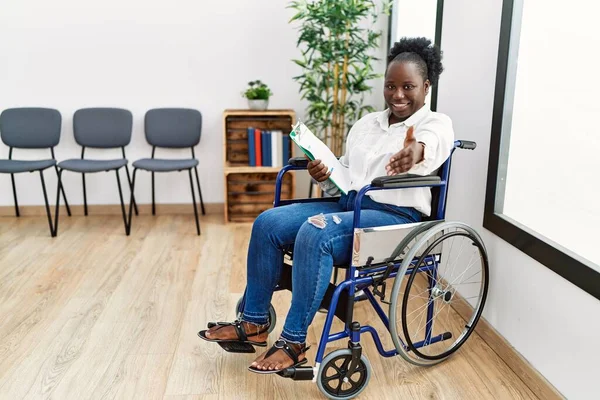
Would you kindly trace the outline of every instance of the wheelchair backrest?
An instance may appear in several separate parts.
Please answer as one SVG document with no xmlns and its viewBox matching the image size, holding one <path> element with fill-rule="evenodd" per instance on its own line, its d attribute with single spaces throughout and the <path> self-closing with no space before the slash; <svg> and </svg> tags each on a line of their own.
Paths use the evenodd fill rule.
<svg viewBox="0 0 600 400">
<path fill-rule="evenodd" d="M 457 141 L 448 158 L 437 171 L 436 175 L 440 177 L 445 184 L 442 186 L 431 188 L 432 199 L 431 208 L 431 216 L 423 218 L 423 221 L 429 221 L 442 220 L 445 218 L 446 204 L 449 182 L 450 170 L 452 158 L 455 150 L 459 145 Z"/>
</svg>

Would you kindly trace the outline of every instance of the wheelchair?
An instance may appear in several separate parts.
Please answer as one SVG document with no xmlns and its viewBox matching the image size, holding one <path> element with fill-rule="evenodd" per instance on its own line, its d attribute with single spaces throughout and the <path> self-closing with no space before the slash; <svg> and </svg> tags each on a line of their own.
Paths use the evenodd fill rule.
<svg viewBox="0 0 600 400">
<path fill-rule="evenodd" d="M 425 176 L 408 175 L 379 177 L 360 190 L 356 196 L 353 219 L 354 234 L 351 266 L 334 266 L 334 276 L 321 305 L 327 313 L 315 360 L 315 366 L 292 367 L 278 373 L 280 376 L 297 380 L 313 380 L 323 394 L 330 399 L 350 399 L 359 395 L 366 387 L 373 372 L 370 363 L 363 353 L 360 342 L 363 334 L 370 334 L 380 355 L 384 357 L 400 356 L 410 363 L 420 366 L 429 366 L 442 362 L 458 350 L 470 336 L 480 318 L 487 297 L 489 273 L 488 256 L 483 242 L 477 232 L 464 223 L 445 221 L 445 212 L 452 155 L 456 149 L 476 149 L 476 142 L 460 141 L 455 142 L 450 156 L 435 175 Z M 418 223 L 367 228 L 360 228 L 361 201 L 367 192 L 381 190 L 403 190 L 418 187 L 430 187 L 432 191 L 432 216 Z M 385 350 L 376 328 L 353 320 L 354 304 L 363 301 L 369 302 L 391 336 L 394 348 Z M 292 158 L 277 176 L 274 207 L 300 202 L 337 201 L 338 197 L 281 200 L 281 187 L 284 173 L 305 169 L 308 162 L 305 158 Z M 285 249 L 285 266 L 276 290 L 292 290 L 293 249 Z M 327 344 L 348 337 L 348 347 L 325 354 Z M 344 322 L 344 331 L 331 333 L 334 316 Z M 244 307 L 244 295 L 235 306 L 237 315 L 240 320 Z M 271 305 L 270 312 L 270 332 L 276 324 L 276 313 Z M 345 279 L 337 284 L 337 273 L 345 269 Z M 376 298 L 389 307 L 387 315 Z"/>
</svg>

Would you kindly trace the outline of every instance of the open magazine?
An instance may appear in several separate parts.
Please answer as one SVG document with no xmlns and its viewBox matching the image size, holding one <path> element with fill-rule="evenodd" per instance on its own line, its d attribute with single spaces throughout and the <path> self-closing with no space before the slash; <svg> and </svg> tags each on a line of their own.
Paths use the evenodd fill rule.
<svg viewBox="0 0 600 400">
<path fill-rule="evenodd" d="M 334 154 L 319 138 L 314 135 L 304 123 L 298 122 L 293 128 L 290 137 L 311 160 L 320 159 L 324 165 L 328 166 L 328 170 L 331 174 L 329 178 L 345 195 L 350 189 L 350 179 L 348 169 L 342 165 Z"/>
</svg>

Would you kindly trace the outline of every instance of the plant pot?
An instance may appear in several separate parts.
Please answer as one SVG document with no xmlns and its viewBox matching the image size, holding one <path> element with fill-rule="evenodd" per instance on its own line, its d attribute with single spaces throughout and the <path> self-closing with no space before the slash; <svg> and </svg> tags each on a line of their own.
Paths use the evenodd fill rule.
<svg viewBox="0 0 600 400">
<path fill-rule="evenodd" d="M 268 100 L 260 100 L 256 99 L 254 100 L 248 100 L 248 104 L 250 109 L 253 110 L 266 110 L 268 107 Z"/>
</svg>

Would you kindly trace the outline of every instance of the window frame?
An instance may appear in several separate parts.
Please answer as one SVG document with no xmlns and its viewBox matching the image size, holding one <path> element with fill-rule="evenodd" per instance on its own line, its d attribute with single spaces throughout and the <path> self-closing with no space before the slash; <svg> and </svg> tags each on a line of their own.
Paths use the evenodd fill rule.
<svg viewBox="0 0 600 400">
<path fill-rule="evenodd" d="M 507 156 L 508 152 L 516 71 L 516 65 L 521 24 L 522 0 L 503 0 L 493 111 L 487 181 L 483 225 L 487 229 L 502 239 L 591 295 L 600 300 L 600 273 L 581 260 L 555 246 L 549 241 L 544 240 L 523 225 L 507 216 L 496 211 L 497 202 L 503 200 L 503 189 L 498 187 L 499 172 L 506 176 L 506 170 L 500 170 L 500 159 Z M 508 127 L 503 133 L 503 125 Z"/>
</svg>

